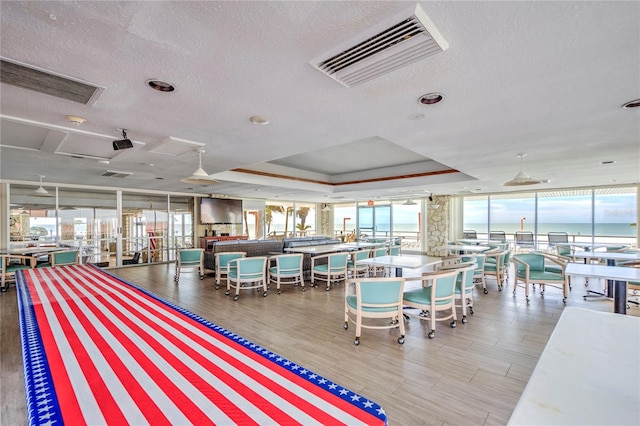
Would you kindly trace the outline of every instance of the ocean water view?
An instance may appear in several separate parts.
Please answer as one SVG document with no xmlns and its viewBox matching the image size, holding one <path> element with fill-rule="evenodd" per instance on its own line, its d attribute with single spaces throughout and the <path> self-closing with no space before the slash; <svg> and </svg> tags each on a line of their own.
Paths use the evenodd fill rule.
<svg viewBox="0 0 640 426">
<path fill-rule="evenodd" d="M 592 225 L 589 223 L 539 223 L 537 233 L 543 235 L 549 232 L 565 232 L 571 236 L 592 236 Z M 627 223 L 597 223 L 595 227 L 593 235 L 600 236 L 609 236 L 632 237 L 636 236 L 637 228 L 631 224 Z M 508 235 L 520 230 L 520 223 L 491 223 L 491 231 L 503 231 Z M 464 230 L 476 230 L 476 232 L 486 234 L 487 232 L 487 223 L 464 223 Z M 535 232 L 534 225 L 530 223 L 525 223 L 523 229 L 525 231 Z"/>
</svg>

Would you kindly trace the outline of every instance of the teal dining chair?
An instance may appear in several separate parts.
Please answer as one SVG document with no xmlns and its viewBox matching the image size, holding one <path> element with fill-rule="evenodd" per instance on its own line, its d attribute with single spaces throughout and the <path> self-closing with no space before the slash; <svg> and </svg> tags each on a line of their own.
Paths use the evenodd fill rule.
<svg viewBox="0 0 640 426">
<path fill-rule="evenodd" d="M 367 277 L 355 279 L 345 286 L 345 315 L 344 330 L 348 329 L 349 322 L 355 323 L 356 327 L 354 345 L 359 346 L 362 328 L 375 329 L 385 329 L 398 328 L 400 335 L 397 339 L 398 344 L 403 344 L 405 340 L 405 332 L 403 316 L 403 292 L 405 279 L 401 277 Z M 355 294 L 350 294 L 350 288 L 355 287 Z M 364 321 L 372 318 L 375 321 Z"/>
<path fill-rule="evenodd" d="M 179 282 L 181 271 L 186 270 L 194 271 L 198 272 L 200 279 L 204 280 L 204 266 L 203 262 L 204 256 L 204 249 L 200 248 L 187 248 L 183 249 L 178 249 L 177 252 L 176 273 L 174 279 L 177 284 Z"/>
</svg>

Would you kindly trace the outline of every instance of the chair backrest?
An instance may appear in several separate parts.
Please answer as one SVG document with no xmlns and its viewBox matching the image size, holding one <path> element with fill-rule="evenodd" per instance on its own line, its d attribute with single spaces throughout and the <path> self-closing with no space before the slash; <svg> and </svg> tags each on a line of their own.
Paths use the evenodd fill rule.
<svg viewBox="0 0 640 426">
<path fill-rule="evenodd" d="M 262 256 L 258 257 L 243 257 L 234 259 L 229 262 L 230 269 L 235 270 L 235 274 L 238 280 L 238 281 L 258 279 L 265 276 L 267 257 Z"/>
<path fill-rule="evenodd" d="M 60 251 L 51 253 L 51 266 L 69 265 L 78 263 L 79 255 L 79 250 L 66 250 L 64 251 Z"/>
<path fill-rule="evenodd" d="M 463 239 L 477 239 L 477 234 L 475 230 L 464 230 L 463 233 Z"/>
<path fill-rule="evenodd" d="M 187 249 L 178 249 L 178 258 L 181 263 L 196 263 L 200 262 L 203 258 L 204 254 L 204 249 L 200 248 L 191 248 Z M 140 253 L 135 253 L 138 254 Z"/>
<path fill-rule="evenodd" d="M 532 232 L 526 231 L 516 231 L 514 235 L 514 239 L 517 246 L 524 246 L 533 247 L 535 244 L 534 235 Z"/>
<path fill-rule="evenodd" d="M 458 269 L 459 274 L 456 280 L 456 284 L 457 288 L 461 290 L 464 289 L 464 292 L 467 293 L 473 290 L 474 286 L 474 273 L 477 268 L 477 264 L 473 263 L 465 267 Z"/>
<path fill-rule="evenodd" d="M 400 255 L 401 246 L 397 245 L 394 245 L 389 248 L 389 254 L 393 256 L 397 256 Z"/>
<path fill-rule="evenodd" d="M 328 268 L 329 272 L 338 272 L 346 270 L 347 266 L 348 258 L 348 253 L 336 253 L 328 256 Z"/>
<path fill-rule="evenodd" d="M 229 262 L 236 259 L 245 257 L 247 253 L 241 252 L 223 252 L 219 253 L 216 253 L 215 258 L 216 256 L 216 265 L 223 267 L 227 267 Z"/>
<path fill-rule="evenodd" d="M 359 250 L 354 253 L 354 259 L 357 263 L 358 260 L 361 260 L 369 258 L 371 253 L 371 250 Z"/>
<path fill-rule="evenodd" d="M 506 242 L 506 235 L 504 231 L 492 231 L 491 233 L 490 231 L 489 238 L 490 240 Z"/>
<path fill-rule="evenodd" d="M 374 278 L 362 278 L 354 280 L 358 305 L 363 311 L 375 309 L 377 312 L 388 307 L 390 311 L 396 309 L 402 302 L 405 278 L 399 277 L 384 277 Z"/>
<path fill-rule="evenodd" d="M 560 244 L 557 244 L 556 247 L 556 251 L 558 255 L 565 256 L 570 256 L 572 255 L 572 251 L 571 246 L 564 245 Z"/>
<path fill-rule="evenodd" d="M 517 259 L 529 265 L 529 271 L 544 271 L 545 269 L 544 262 L 545 264 L 545 258 L 542 254 L 532 253 L 527 253 L 525 254 L 521 254 L 514 256 L 514 259 Z M 516 262 L 516 269 L 518 272 L 525 271 L 526 267 L 520 263 Z"/>
<path fill-rule="evenodd" d="M 447 304 L 454 298 L 456 281 L 459 273 L 459 269 L 451 269 L 436 272 L 431 274 L 432 282 L 431 295 L 432 303 L 437 304 Z"/>
<path fill-rule="evenodd" d="M 569 242 L 568 235 L 566 232 L 548 232 L 547 237 L 548 235 L 548 246 L 553 247 L 560 243 L 567 243 Z"/>
<path fill-rule="evenodd" d="M 462 257 L 463 262 L 467 262 L 473 259 L 475 261 L 476 265 L 474 270 L 473 275 L 477 276 L 481 276 L 484 272 L 485 259 L 485 255 L 481 254 L 476 254 L 472 255 L 466 255 Z"/>
<path fill-rule="evenodd" d="M 275 259 L 276 265 L 276 272 L 280 274 L 286 274 L 297 273 L 302 271 L 303 263 L 303 259 L 304 255 L 300 253 L 295 253 L 293 254 L 286 254 L 274 256 L 273 259 Z"/>
<path fill-rule="evenodd" d="M 385 247 L 381 248 L 376 248 L 373 252 L 373 257 L 376 257 L 385 256 L 389 253 L 387 253 L 387 248 Z"/>
</svg>

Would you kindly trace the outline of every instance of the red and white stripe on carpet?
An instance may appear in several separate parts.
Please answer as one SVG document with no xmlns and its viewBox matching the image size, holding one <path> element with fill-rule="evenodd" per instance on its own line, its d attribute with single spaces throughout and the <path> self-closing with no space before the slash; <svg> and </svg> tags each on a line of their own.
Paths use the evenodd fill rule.
<svg viewBox="0 0 640 426">
<path fill-rule="evenodd" d="M 76 265 L 23 271 L 17 276 L 29 417 L 32 424 L 107 425 L 141 424 L 166 425 L 197 424 L 243 425 L 386 424 L 384 410 L 377 404 L 304 368 L 158 297 L 146 291 L 89 265 Z"/>
</svg>

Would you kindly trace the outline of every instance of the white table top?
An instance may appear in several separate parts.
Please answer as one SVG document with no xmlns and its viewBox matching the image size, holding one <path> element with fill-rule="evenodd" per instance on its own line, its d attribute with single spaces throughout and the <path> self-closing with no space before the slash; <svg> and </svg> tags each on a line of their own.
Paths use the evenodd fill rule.
<svg viewBox="0 0 640 426">
<path fill-rule="evenodd" d="M 582 248 L 586 250 L 589 249 L 594 250 L 600 248 L 614 247 L 618 247 L 625 246 L 624 244 L 616 243 L 593 243 L 595 244 L 587 243 L 572 242 L 570 243 L 556 243 L 555 246 L 562 246 L 575 247 Z"/>
<path fill-rule="evenodd" d="M 501 244 L 505 244 L 507 243 L 500 240 L 478 239 L 460 239 L 456 241 L 458 241 L 469 245 L 484 245 Z"/>
<path fill-rule="evenodd" d="M 385 256 L 381 256 L 360 260 L 359 259 L 358 264 L 374 265 L 381 266 L 400 268 L 418 269 L 419 268 L 438 264 L 443 260 L 439 257 L 435 257 L 419 255 L 409 255 L 391 256 L 387 255 Z"/>
<path fill-rule="evenodd" d="M 640 419 L 640 318 L 571 307 L 566 307 L 563 312 L 509 421 L 509 425 L 637 425 Z"/>
<path fill-rule="evenodd" d="M 284 251 L 291 253 L 299 253 L 315 255 L 320 254 L 324 254 L 338 252 L 347 250 L 343 246 L 342 248 L 342 244 L 323 244 L 325 245 L 305 246 L 293 247 L 289 248 L 285 248 Z"/>
<path fill-rule="evenodd" d="M 486 246 L 476 245 L 455 245 L 451 244 L 453 245 L 446 245 L 439 247 L 438 248 L 438 249 L 442 249 L 455 251 L 478 252 L 486 251 L 490 248 Z"/>
<path fill-rule="evenodd" d="M 602 252 L 584 251 L 579 251 L 572 254 L 573 257 L 578 258 L 584 258 L 588 259 L 599 258 L 603 259 L 624 260 L 640 260 L 640 253 L 606 252 L 607 251 Z"/>
<path fill-rule="evenodd" d="M 584 276 L 610 279 L 620 281 L 640 281 L 640 268 L 601 265 L 576 263 L 568 263 L 565 270 L 565 274 L 570 275 Z"/>
</svg>

